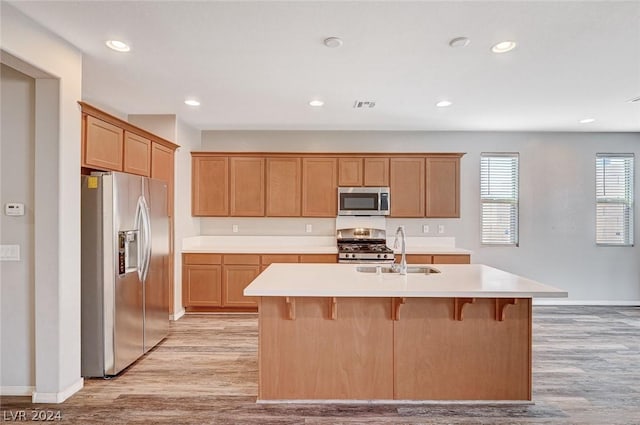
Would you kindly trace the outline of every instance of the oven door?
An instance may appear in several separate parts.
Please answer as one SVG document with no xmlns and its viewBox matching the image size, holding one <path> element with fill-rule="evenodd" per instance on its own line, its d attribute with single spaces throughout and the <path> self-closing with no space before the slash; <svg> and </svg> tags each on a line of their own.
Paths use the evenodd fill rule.
<svg viewBox="0 0 640 425">
<path fill-rule="evenodd" d="M 389 215 L 388 200 L 388 192 L 385 193 L 378 188 L 347 188 L 341 187 L 338 192 L 338 215 L 361 215 L 366 216 L 381 215 Z"/>
</svg>

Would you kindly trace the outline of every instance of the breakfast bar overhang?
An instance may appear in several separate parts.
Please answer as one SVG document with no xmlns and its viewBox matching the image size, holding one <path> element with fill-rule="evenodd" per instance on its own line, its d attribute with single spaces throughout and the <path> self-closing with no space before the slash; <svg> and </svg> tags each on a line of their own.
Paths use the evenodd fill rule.
<svg viewBox="0 0 640 425">
<path fill-rule="evenodd" d="M 416 273 L 384 273 L 350 264 L 273 264 L 245 289 L 245 295 L 259 297 L 259 402 L 282 401 L 380 401 L 532 401 L 531 359 L 532 315 L 531 302 L 533 297 L 567 297 L 567 292 L 485 265 L 438 265 L 430 274 L 427 266 Z"/>
</svg>

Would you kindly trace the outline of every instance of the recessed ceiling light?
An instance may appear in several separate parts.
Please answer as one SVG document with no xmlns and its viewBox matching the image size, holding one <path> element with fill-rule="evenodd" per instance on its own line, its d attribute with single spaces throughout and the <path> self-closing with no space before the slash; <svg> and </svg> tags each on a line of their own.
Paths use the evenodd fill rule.
<svg viewBox="0 0 640 425">
<path fill-rule="evenodd" d="M 320 107 L 324 105 L 324 102 L 316 99 L 309 102 L 309 105 L 315 107 Z"/>
<path fill-rule="evenodd" d="M 451 101 L 445 100 L 443 100 L 436 103 L 437 108 L 438 107 L 447 107 L 452 105 L 453 103 Z"/>
<path fill-rule="evenodd" d="M 466 37 L 458 37 L 451 40 L 450 39 L 449 46 L 452 47 L 465 47 L 470 44 L 470 40 Z"/>
<path fill-rule="evenodd" d="M 513 50 L 516 46 L 516 42 L 512 41 L 503 41 L 494 45 L 491 50 L 495 53 L 504 53 Z"/>
<path fill-rule="evenodd" d="M 129 52 L 131 47 L 127 44 L 121 41 L 117 40 L 109 40 L 104 43 L 108 46 L 108 47 L 116 51 L 121 52 Z"/>
<path fill-rule="evenodd" d="M 194 99 L 188 99 L 184 101 L 185 104 L 191 106 L 200 106 L 200 102 Z"/>
<path fill-rule="evenodd" d="M 336 48 L 341 47 L 343 44 L 343 40 L 337 37 L 329 37 L 324 40 L 324 45 L 330 48 Z"/>
<path fill-rule="evenodd" d="M 584 124 L 593 123 L 591 122 L 597 121 L 593 118 L 585 118 L 580 120 L 579 123 Z"/>
</svg>

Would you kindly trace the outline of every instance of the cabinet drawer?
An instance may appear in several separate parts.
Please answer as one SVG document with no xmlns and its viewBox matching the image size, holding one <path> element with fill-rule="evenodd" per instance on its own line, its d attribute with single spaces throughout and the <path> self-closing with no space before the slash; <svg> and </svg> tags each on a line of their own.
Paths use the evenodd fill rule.
<svg viewBox="0 0 640 425">
<path fill-rule="evenodd" d="M 184 264 L 221 264 L 221 255 L 217 254 L 201 253 L 192 253 L 188 254 L 183 254 L 183 260 Z"/>
<path fill-rule="evenodd" d="M 225 254 L 223 257 L 223 264 L 228 264 L 249 265 L 260 265 L 260 256 L 252 254 Z"/>
<path fill-rule="evenodd" d="M 267 266 L 273 263 L 299 263 L 299 256 L 294 254 L 272 254 L 270 255 L 262 255 L 262 260 L 261 262 L 263 266 Z"/>
<path fill-rule="evenodd" d="M 412 264 L 432 264 L 433 260 L 431 255 L 417 254 L 409 254 L 405 256 L 407 257 L 407 263 Z M 395 259 L 398 264 L 401 260 L 401 256 L 400 254 L 396 254 Z"/>
<path fill-rule="evenodd" d="M 433 264 L 470 264 L 470 255 L 433 255 Z"/>
<path fill-rule="evenodd" d="M 337 254 L 304 254 L 300 256 L 300 263 L 337 263 Z"/>
</svg>

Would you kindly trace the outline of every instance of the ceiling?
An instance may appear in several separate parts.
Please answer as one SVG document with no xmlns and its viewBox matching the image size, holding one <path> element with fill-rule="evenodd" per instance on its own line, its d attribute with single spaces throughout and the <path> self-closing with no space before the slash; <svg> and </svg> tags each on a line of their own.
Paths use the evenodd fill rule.
<svg viewBox="0 0 640 425">
<path fill-rule="evenodd" d="M 128 114 L 177 114 L 181 120 L 201 130 L 223 129 L 370 130 L 640 131 L 640 102 L 628 102 L 640 95 L 640 1 L 602 1 L 409 2 L 391 0 L 385 1 L 229 1 L 10 1 L 15 7 L 83 51 L 83 99 Z M 107 39 L 119 39 L 132 45 L 130 53 L 117 53 L 104 46 Z M 519 43 L 510 53 L 492 54 L 491 45 L 506 39 Z M 327 48 L 322 41 L 329 36 L 340 37 L 344 43 L 340 48 Z M 467 47 L 451 48 L 448 41 L 463 35 L 471 40 Z M 375 108 L 353 109 L 355 100 L 375 101 Z M 186 97 L 198 98 L 202 106 L 192 108 L 183 103 Z M 435 104 L 446 98 L 454 105 L 438 109 Z M 309 100 L 323 99 L 324 107 L 310 107 Z M 595 118 L 595 123 L 579 124 L 583 118 Z"/>
</svg>

